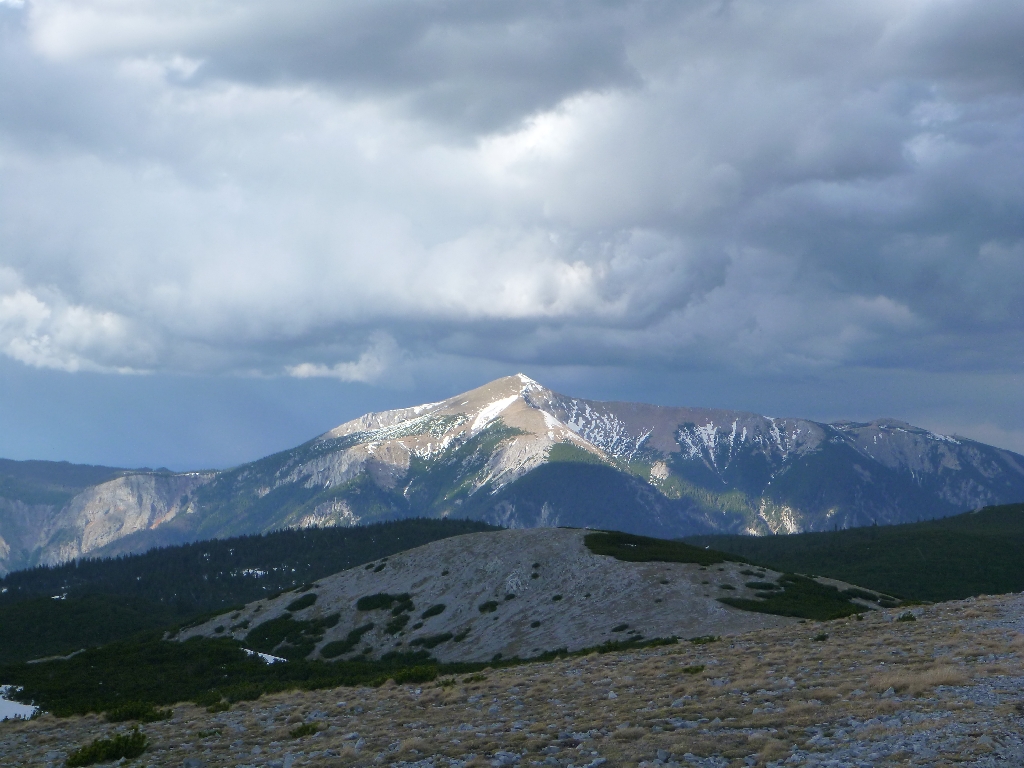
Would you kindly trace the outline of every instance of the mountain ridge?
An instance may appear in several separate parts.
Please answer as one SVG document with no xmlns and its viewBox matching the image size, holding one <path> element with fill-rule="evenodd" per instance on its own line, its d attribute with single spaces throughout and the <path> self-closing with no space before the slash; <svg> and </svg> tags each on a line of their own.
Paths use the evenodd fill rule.
<svg viewBox="0 0 1024 768">
<path fill-rule="evenodd" d="M 665 537 L 717 533 L 775 534 L 932 519 L 988 505 L 1024 500 L 1024 456 L 963 438 L 940 435 L 895 419 L 825 423 L 738 411 L 584 400 L 555 392 L 518 373 L 438 402 L 362 415 L 298 446 L 228 470 L 190 473 L 128 472 L 81 490 L 62 507 L 34 512 L 19 509 L 0 517 L 0 570 L 139 551 L 155 546 L 287 528 L 352 525 L 417 516 L 469 518 L 513 528 L 558 525 L 611 528 Z M 11 547 L 6 538 L 19 525 L 28 531 Z"/>
</svg>

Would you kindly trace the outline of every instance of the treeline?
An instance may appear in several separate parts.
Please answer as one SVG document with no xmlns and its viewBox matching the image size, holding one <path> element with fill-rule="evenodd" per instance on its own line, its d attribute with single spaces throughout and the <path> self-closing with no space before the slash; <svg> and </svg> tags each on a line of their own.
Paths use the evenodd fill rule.
<svg viewBox="0 0 1024 768">
<path fill-rule="evenodd" d="M 906 599 L 939 602 L 983 594 L 999 594 L 1024 591 L 1024 503 L 990 507 L 941 519 L 893 526 L 875 526 L 837 531 L 761 537 L 716 535 L 687 538 L 688 542 L 701 546 L 708 546 L 781 571 L 819 575 L 838 579 Z"/>
<path fill-rule="evenodd" d="M 109 559 L 85 559 L 53 567 L 41 567 L 9 573 L 0 583 L 0 664 L 67 652 L 124 638 L 134 633 L 181 622 L 256 600 L 358 565 L 451 536 L 497 529 L 484 523 L 462 520 L 410 519 L 358 527 L 294 530 L 198 542 Z"/>
<path fill-rule="evenodd" d="M 35 460 L 21 461 L 0 458 L 0 497 L 29 504 L 62 505 L 87 487 L 108 481 L 130 471 L 119 468 Z M 142 468 L 140 472 L 151 471 Z"/>
</svg>

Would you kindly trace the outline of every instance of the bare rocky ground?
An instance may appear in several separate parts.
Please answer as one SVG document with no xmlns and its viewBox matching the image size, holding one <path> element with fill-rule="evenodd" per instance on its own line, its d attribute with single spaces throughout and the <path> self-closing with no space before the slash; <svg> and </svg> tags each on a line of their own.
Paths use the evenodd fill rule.
<svg viewBox="0 0 1024 768">
<path fill-rule="evenodd" d="M 215 618 L 180 634 L 182 640 L 196 635 L 231 636 L 241 641 L 257 624 L 288 614 L 299 620 L 314 620 L 338 613 L 340 620 L 325 633 L 311 659 L 328 643 L 342 639 L 356 627 L 375 624 L 345 658 L 351 658 L 367 649 L 370 658 L 427 644 L 433 656 L 443 661 L 490 661 L 495 655 L 527 657 L 558 648 L 574 650 L 596 646 L 611 640 L 734 633 L 791 624 L 793 619 L 739 610 L 719 603 L 719 596 L 752 597 L 756 591 L 745 585 L 757 579 L 775 581 L 781 574 L 732 563 L 703 567 L 695 564 L 625 562 L 590 552 L 583 542 L 586 530 L 541 528 L 469 534 L 442 540 L 319 580 L 307 594 L 318 595 L 314 605 L 291 613 L 287 609 L 299 596 L 290 592 L 273 599 L 254 602 L 240 611 Z M 415 606 L 402 628 L 387 627 L 393 617 L 389 609 L 359 611 L 358 598 L 380 593 L 409 594 Z M 421 616 L 434 606 L 439 614 Z"/>
<path fill-rule="evenodd" d="M 1024 595 L 1007 595 L 914 608 L 915 621 L 896 621 L 902 611 L 875 611 L 863 619 L 790 625 L 747 632 L 702 645 L 683 641 L 679 645 L 524 665 L 422 684 L 275 694 L 214 715 L 192 705 L 176 705 L 172 719 L 143 726 L 151 747 L 132 766 L 300 768 L 306 766 L 412 766 L 442 768 L 469 766 L 849 766 L 922 765 L 1019 766 L 1024 764 Z M 47 715 L 32 721 L 0 724 L 0 764 L 7 766 L 60 766 L 70 749 L 123 729 L 91 716 L 59 719 Z M 294 738 L 290 733 L 304 722 L 318 726 L 318 733 Z"/>
</svg>

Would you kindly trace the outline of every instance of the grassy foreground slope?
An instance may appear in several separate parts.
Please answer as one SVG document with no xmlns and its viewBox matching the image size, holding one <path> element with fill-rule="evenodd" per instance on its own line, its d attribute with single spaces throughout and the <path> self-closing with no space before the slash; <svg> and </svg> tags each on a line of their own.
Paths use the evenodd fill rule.
<svg viewBox="0 0 1024 768">
<path fill-rule="evenodd" d="M 15 572 L 0 580 L 0 632 L 0 664 L 65 653 L 107 643 L 268 596 L 367 562 L 454 535 L 495 529 L 483 523 L 469 521 L 411 519 L 362 527 L 294 530 L 181 545 L 113 559 L 91 559 Z"/>
<path fill-rule="evenodd" d="M 1024 503 L 990 507 L 942 519 L 894 526 L 876 526 L 838 531 L 767 537 L 728 536 L 701 536 L 686 539 L 692 544 L 711 547 L 781 571 L 814 574 L 838 579 L 907 599 L 938 602 L 983 594 L 999 594 L 1024 590 Z"/>
</svg>

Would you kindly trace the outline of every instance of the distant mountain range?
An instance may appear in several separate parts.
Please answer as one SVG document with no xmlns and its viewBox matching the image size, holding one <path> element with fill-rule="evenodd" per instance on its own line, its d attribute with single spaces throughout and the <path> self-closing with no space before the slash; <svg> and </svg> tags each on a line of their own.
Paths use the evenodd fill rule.
<svg viewBox="0 0 1024 768">
<path fill-rule="evenodd" d="M 289 528 L 354 525 L 416 516 L 469 518 L 514 528 L 546 526 L 597 527 L 667 537 L 712 533 L 773 534 L 928 520 L 984 506 L 1024 501 L 1024 456 L 966 439 L 939 435 L 893 419 L 825 424 L 794 418 L 772 418 L 744 412 L 591 401 L 560 395 L 519 373 L 438 403 L 365 415 L 295 448 L 225 471 L 180 473 L 140 471 L 40 462 L 0 462 L 0 573 L 33 565 L 146 550 L 154 546 Z"/>
</svg>

